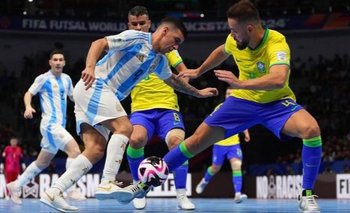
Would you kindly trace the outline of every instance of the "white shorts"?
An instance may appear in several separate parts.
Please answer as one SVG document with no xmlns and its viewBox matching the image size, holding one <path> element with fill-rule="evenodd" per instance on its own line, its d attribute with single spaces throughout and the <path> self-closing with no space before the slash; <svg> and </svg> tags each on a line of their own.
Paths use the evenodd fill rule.
<svg viewBox="0 0 350 213">
<path fill-rule="evenodd" d="M 101 79 L 96 79 L 91 88 L 86 91 L 84 83 L 81 79 L 75 86 L 73 94 L 75 102 L 76 130 L 79 136 L 81 133 L 80 127 L 82 123 L 86 123 L 92 126 L 99 132 L 108 140 L 109 135 L 110 131 L 106 128 L 99 124 L 104 121 L 121 117 L 127 115 L 121 104 L 117 98 L 108 85 L 104 84 Z"/>
<path fill-rule="evenodd" d="M 64 151 L 64 149 L 65 145 L 70 141 L 75 139 L 73 137 L 65 128 L 58 124 L 51 124 L 49 125 L 40 125 L 40 131 L 42 135 L 41 146 L 43 150 L 50 153 L 55 154 L 60 150 Z"/>
</svg>

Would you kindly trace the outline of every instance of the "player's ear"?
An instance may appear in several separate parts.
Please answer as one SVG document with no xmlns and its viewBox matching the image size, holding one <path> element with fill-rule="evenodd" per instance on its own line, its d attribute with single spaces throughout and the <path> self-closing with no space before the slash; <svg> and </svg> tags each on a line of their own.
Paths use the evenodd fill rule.
<svg viewBox="0 0 350 213">
<path fill-rule="evenodd" d="M 247 28 L 248 32 L 252 32 L 253 30 L 253 25 L 249 24 L 248 23 Z"/>
</svg>

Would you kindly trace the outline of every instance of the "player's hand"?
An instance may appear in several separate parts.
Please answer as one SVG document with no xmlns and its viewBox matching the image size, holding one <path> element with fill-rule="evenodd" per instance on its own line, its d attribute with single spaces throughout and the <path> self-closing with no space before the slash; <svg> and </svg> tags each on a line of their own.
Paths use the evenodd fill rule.
<svg viewBox="0 0 350 213">
<path fill-rule="evenodd" d="M 218 88 L 213 88 L 209 87 L 204 89 L 198 90 L 199 94 L 196 96 L 199 98 L 205 98 L 210 97 L 217 96 L 219 93 L 217 89 Z"/>
<path fill-rule="evenodd" d="M 241 87 L 241 82 L 231 71 L 223 70 L 214 70 L 214 72 L 216 76 L 220 80 L 225 82 L 229 84 L 231 88 L 236 89 L 242 88 Z"/>
<path fill-rule="evenodd" d="M 95 80 L 95 74 L 94 69 L 90 68 L 85 68 L 82 72 L 82 73 L 81 77 L 86 87 L 86 90 L 88 90 L 92 85 Z"/>
<path fill-rule="evenodd" d="M 35 109 L 31 107 L 30 107 L 26 108 L 26 109 L 24 113 L 24 118 L 27 119 L 32 119 L 33 117 L 33 113 L 36 113 Z"/>
<path fill-rule="evenodd" d="M 199 77 L 200 76 L 199 74 L 199 70 L 197 69 L 188 69 L 183 71 L 182 71 L 178 74 L 176 78 L 185 78 L 194 79 Z"/>
</svg>

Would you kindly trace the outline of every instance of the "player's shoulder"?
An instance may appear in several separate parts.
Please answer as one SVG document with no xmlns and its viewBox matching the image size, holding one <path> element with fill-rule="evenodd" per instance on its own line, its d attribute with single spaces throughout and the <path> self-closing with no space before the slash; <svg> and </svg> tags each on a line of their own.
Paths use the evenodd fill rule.
<svg viewBox="0 0 350 213">
<path fill-rule="evenodd" d="M 41 74 L 36 77 L 36 81 L 41 81 L 46 80 L 53 76 L 51 72 L 49 71 L 46 72 Z"/>
<path fill-rule="evenodd" d="M 149 40 L 150 38 L 151 33 L 147 32 L 145 32 L 134 30 L 126 30 L 122 32 L 117 35 L 111 36 L 112 37 L 116 36 L 120 38 L 121 37 L 122 37 L 129 40 L 134 39 L 132 40 L 136 39 Z"/>
<path fill-rule="evenodd" d="M 279 42 L 286 42 L 286 37 L 281 33 L 275 30 L 270 29 L 266 29 L 268 30 L 268 37 L 270 41 L 278 43 Z"/>
</svg>

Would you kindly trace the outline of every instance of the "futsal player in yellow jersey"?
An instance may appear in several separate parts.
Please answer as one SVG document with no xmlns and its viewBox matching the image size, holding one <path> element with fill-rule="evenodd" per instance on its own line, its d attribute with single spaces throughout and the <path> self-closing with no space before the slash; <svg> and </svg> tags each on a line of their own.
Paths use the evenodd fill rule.
<svg viewBox="0 0 350 213">
<path fill-rule="evenodd" d="M 230 97 L 225 100 L 221 107 L 210 115 L 202 122 L 193 135 L 187 138 L 178 146 L 165 155 L 164 160 L 167 164 L 170 172 L 211 145 L 227 136 L 236 134 L 257 124 L 261 124 L 271 131 L 278 137 L 284 140 L 291 137 L 297 137 L 303 140 L 302 156 L 303 166 L 303 190 L 299 198 L 299 211 L 304 212 L 319 212 L 320 208 L 316 201 L 313 189 L 318 173 L 322 151 L 322 144 L 320 128 L 314 117 L 301 106 L 295 102 L 295 97 L 288 85 L 290 70 L 290 50 L 284 36 L 276 31 L 262 28 L 261 22 L 258 11 L 254 5 L 248 0 L 242 0 L 231 6 L 227 12 L 227 19 L 230 32 L 224 44 L 216 48 L 208 57 L 199 68 L 182 72 L 178 76 L 196 78 L 217 66 L 232 55 L 239 69 L 239 79 L 231 71 L 219 70 L 214 71 L 218 79 L 228 83 L 230 87 L 234 89 Z M 129 192 L 135 195 L 139 192 Z"/>
<path fill-rule="evenodd" d="M 198 184 L 196 188 L 196 193 L 201 194 L 214 175 L 218 173 L 222 166 L 225 159 L 229 159 L 232 170 L 232 181 L 235 193 L 234 202 L 239 203 L 246 199 L 247 199 L 247 195 L 242 193 L 242 173 L 241 168 L 243 156 L 242 151 L 240 145 L 240 141 L 239 136 L 240 135 L 236 134 L 225 139 L 215 143 L 212 150 L 212 165 L 208 167 L 206 171 L 204 176 Z M 250 140 L 250 135 L 248 130 L 244 130 L 244 140 L 248 143 Z M 233 90 L 229 88 L 226 91 L 226 96 L 225 98 L 229 97 Z M 217 110 L 221 105 L 220 105 L 214 110 Z"/>
<path fill-rule="evenodd" d="M 167 145 L 170 150 L 180 143 L 184 138 L 185 134 L 182 116 L 179 111 L 177 96 L 172 87 L 169 86 L 162 80 L 154 74 L 151 74 L 135 86 L 131 93 L 131 109 L 130 120 L 133 126 L 133 130 L 127 150 L 127 157 L 132 175 L 135 182 L 139 181 L 138 174 L 138 167 L 140 163 L 144 158 L 144 148 L 153 135 L 158 135 Z M 176 192 L 178 201 L 178 206 L 180 209 L 189 210 L 195 209 L 195 205 L 187 198 L 186 191 L 186 182 L 188 167 L 188 161 L 174 171 Z M 138 30 L 148 32 L 151 26 L 147 9 L 142 6 L 135 6 L 128 12 L 128 23 L 129 29 Z M 187 69 L 176 49 L 166 54 L 170 66 L 174 67 L 178 71 Z M 146 205 L 145 197 L 138 199 L 134 199 L 133 204 L 136 209 L 144 209 Z"/>
</svg>

